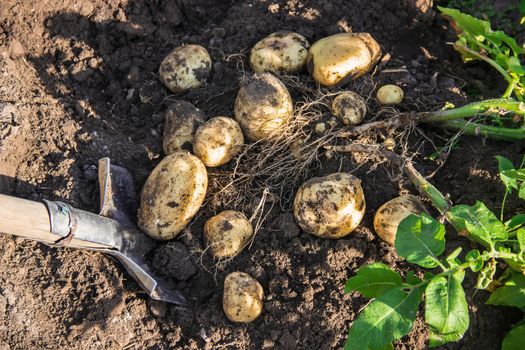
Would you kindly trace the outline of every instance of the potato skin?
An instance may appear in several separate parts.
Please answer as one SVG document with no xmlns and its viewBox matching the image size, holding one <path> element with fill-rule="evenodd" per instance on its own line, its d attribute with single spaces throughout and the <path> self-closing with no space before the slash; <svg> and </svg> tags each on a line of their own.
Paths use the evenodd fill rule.
<svg viewBox="0 0 525 350">
<path fill-rule="evenodd" d="M 354 126 L 360 124 L 363 120 L 366 114 L 367 109 L 366 104 L 362 98 L 357 94 L 351 91 L 347 91 L 341 93 L 337 95 L 332 104 L 332 110 L 333 114 L 341 119 L 344 125 L 350 126 Z"/>
<path fill-rule="evenodd" d="M 138 213 L 138 224 L 139 228 L 154 239 L 163 240 L 168 240 L 177 236 L 197 212 L 203 202 L 207 187 L 207 172 L 203 163 L 196 157 L 187 152 L 176 152 L 165 157 L 155 168 L 149 176 L 142 190 L 141 197 L 141 203 Z"/>
<path fill-rule="evenodd" d="M 298 224 L 304 231 L 323 238 L 329 238 L 333 239 L 340 238 L 349 234 L 358 226 L 364 215 L 366 207 L 364 195 L 359 179 L 349 173 L 339 172 L 324 177 L 312 178 L 301 185 L 296 194 L 293 207 L 294 216 Z"/>
<path fill-rule="evenodd" d="M 403 90 L 399 87 L 395 85 L 389 84 L 390 85 L 385 85 L 379 88 L 376 95 L 378 102 L 383 105 L 393 105 L 400 104 L 404 98 L 404 94 Z"/>
<path fill-rule="evenodd" d="M 227 163 L 240 152 L 244 143 L 244 137 L 241 128 L 237 122 L 232 118 L 222 117 L 215 117 L 209 120 L 203 125 L 198 128 L 196 132 L 193 147 L 194 154 L 208 167 L 216 167 Z"/>
<path fill-rule="evenodd" d="M 224 283 L 223 305 L 223 309 L 228 319 L 233 322 L 244 323 L 248 323 L 253 321 L 262 313 L 264 292 L 262 287 L 259 282 L 246 273 L 242 272 L 232 272 L 226 276 Z"/>
<path fill-rule="evenodd" d="M 204 123 L 205 119 L 204 113 L 189 102 L 178 100 L 169 106 L 166 113 L 163 137 L 163 149 L 166 156 L 177 151 L 191 151 L 194 139 L 194 134 L 198 127 Z"/>
<path fill-rule="evenodd" d="M 310 45 L 305 37 L 297 33 L 289 31 L 280 31 L 271 34 L 260 41 L 252 48 L 250 56 L 250 64 L 254 72 L 259 73 L 267 72 L 286 73 L 296 73 L 304 69 Z"/>
<path fill-rule="evenodd" d="M 246 137 L 250 140 L 254 141 L 271 138 L 274 135 L 289 121 L 292 116 L 293 110 L 293 105 L 291 97 L 285 85 L 277 78 L 269 73 L 263 73 L 261 74 L 254 74 L 252 78 L 240 87 L 235 103 L 234 110 L 235 118 L 240 125 Z"/>
<path fill-rule="evenodd" d="M 309 72 L 316 81 L 325 86 L 331 86 L 343 84 L 349 80 L 361 76 L 369 71 L 379 60 L 381 56 L 381 50 L 378 44 L 369 33 L 341 33 L 320 39 L 312 45 L 309 51 L 307 61 L 307 67 Z"/>
<path fill-rule="evenodd" d="M 159 76 L 160 80 L 167 88 L 173 92 L 178 92 L 199 87 L 206 81 L 211 71 L 211 59 L 207 50 L 203 47 L 199 45 L 186 45 L 175 48 L 162 61 L 159 68 Z"/>
<path fill-rule="evenodd" d="M 249 241 L 253 235 L 253 227 L 245 215 L 238 211 L 228 210 L 222 212 L 206 221 L 204 228 L 204 234 L 211 253 L 216 258 L 227 258 L 236 256 L 245 246 Z"/>
<path fill-rule="evenodd" d="M 374 229 L 379 237 L 384 241 L 394 246 L 397 229 L 400 222 L 410 214 L 420 214 L 427 211 L 418 197 L 410 194 L 406 194 L 395 198 L 383 204 L 376 212 L 374 216 Z"/>
</svg>

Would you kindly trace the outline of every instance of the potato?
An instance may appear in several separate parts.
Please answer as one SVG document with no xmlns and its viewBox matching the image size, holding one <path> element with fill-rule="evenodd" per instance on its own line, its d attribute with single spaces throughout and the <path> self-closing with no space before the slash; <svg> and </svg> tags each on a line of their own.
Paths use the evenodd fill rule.
<svg viewBox="0 0 525 350">
<path fill-rule="evenodd" d="M 244 137 L 241 129 L 238 123 L 234 120 L 230 118 L 220 116 L 211 119 L 197 129 L 195 136 L 193 147 L 194 154 L 208 167 L 216 167 L 227 163 L 240 152 L 244 143 Z"/>
<path fill-rule="evenodd" d="M 333 114 L 340 118 L 345 126 L 354 126 L 360 124 L 363 120 L 365 116 L 367 109 L 365 101 L 357 94 L 351 91 L 347 91 L 341 93 L 337 95 L 332 104 L 332 110 Z"/>
<path fill-rule="evenodd" d="M 269 73 L 264 73 L 260 74 L 256 74 L 245 84 L 243 84 L 239 90 L 235 103 L 234 110 L 235 118 L 239 123 L 246 137 L 253 141 L 270 138 L 280 131 L 283 126 L 287 124 L 292 116 L 293 110 L 293 105 L 291 97 L 285 85 L 277 78 Z"/>
<path fill-rule="evenodd" d="M 311 179 L 302 184 L 296 193 L 293 206 L 294 216 L 300 227 L 305 231 L 314 235 L 325 238 L 339 238 L 348 235 L 358 226 L 362 219 L 365 211 L 365 200 L 363 191 L 359 179 L 348 173 L 340 172 L 328 176 Z"/>
<path fill-rule="evenodd" d="M 418 197 L 410 194 L 406 194 L 395 198 L 385 203 L 377 210 L 374 216 L 374 228 L 379 237 L 384 241 L 392 245 L 394 245 L 397 230 L 400 222 L 410 214 L 420 214 L 427 211 Z"/>
<path fill-rule="evenodd" d="M 203 124 L 205 120 L 205 116 L 203 112 L 195 107 L 190 103 L 179 100 L 170 105 L 167 110 L 166 114 L 163 137 L 163 148 L 166 155 L 183 150 L 190 151 L 192 148 L 195 132 L 198 127 Z"/>
<path fill-rule="evenodd" d="M 233 322 L 246 323 L 252 322 L 262 313 L 263 305 L 263 289 L 259 282 L 246 273 L 242 272 L 232 272 L 226 276 L 224 283 L 223 305 L 223 309 L 228 319 Z"/>
<path fill-rule="evenodd" d="M 314 79 L 322 85 L 326 86 L 341 85 L 345 83 L 350 79 L 356 78 L 368 72 L 379 60 L 381 56 L 381 50 L 378 44 L 369 33 L 342 33 L 323 38 L 314 43 L 308 52 L 307 65 L 308 70 Z"/>
<path fill-rule="evenodd" d="M 207 172 L 203 163 L 196 157 L 186 152 L 176 152 L 165 157 L 155 168 L 149 176 L 142 190 L 140 208 L 138 212 L 138 227 L 153 238 L 160 240 L 168 240 L 174 238 L 186 225 L 198 211 L 205 197 L 207 186 Z"/>
<path fill-rule="evenodd" d="M 160 80 L 167 88 L 173 92 L 178 92 L 199 87 L 205 82 L 209 75 L 211 70 L 211 59 L 207 50 L 203 47 L 199 45 L 186 45 L 173 49 L 163 60 L 159 68 L 159 74 Z"/>
<path fill-rule="evenodd" d="M 281 31 L 269 35 L 260 41 L 252 48 L 250 56 L 250 64 L 254 72 L 258 73 L 269 72 L 297 73 L 305 67 L 308 51 L 310 45 L 306 38 L 297 33 L 288 31 Z"/>
<path fill-rule="evenodd" d="M 404 98 L 404 94 L 403 90 L 399 87 L 395 85 L 385 85 L 379 88 L 376 96 L 379 103 L 383 105 L 393 105 L 400 104 Z"/>
<path fill-rule="evenodd" d="M 204 235 L 209 246 L 211 254 L 216 258 L 227 258 L 236 256 L 246 245 L 250 240 L 253 235 L 253 227 L 244 214 L 240 212 L 232 210 L 226 210 L 207 220 L 204 227 Z"/>
</svg>

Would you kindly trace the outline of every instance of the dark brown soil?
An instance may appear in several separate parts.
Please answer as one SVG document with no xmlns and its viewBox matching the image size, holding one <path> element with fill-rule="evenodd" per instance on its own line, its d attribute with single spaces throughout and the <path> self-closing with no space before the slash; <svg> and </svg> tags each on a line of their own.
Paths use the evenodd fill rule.
<svg viewBox="0 0 525 350">
<path fill-rule="evenodd" d="M 408 96 L 401 109 L 434 109 L 446 101 L 465 104 L 464 81 L 453 72 L 468 72 L 445 41 L 454 39 L 441 18 L 420 15 L 408 1 L 377 0 L 289 1 L 128 0 L 111 1 L 95 0 L 31 1 L 3 0 L 0 4 L 0 192 L 36 200 L 44 198 L 64 200 L 80 208 L 96 212 L 98 204 L 96 165 L 99 157 L 110 156 L 114 163 L 129 168 L 139 190 L 151 170 L 161 160 L 164 113 L 172 100 L 187 100 L 203 110 L 208 118 L 219 115 L 231 115 L 239 81 L 248 68 L 246 52 L 263 36 L 281 29 L 300 32 L 311 41 L 342 31 L 371 32 L 391 59 L 373 74 L 373 82 L 392 82 L 402 85 Z M 179 241 L 160 245 L 152 258 L 160 272 L 192 302 L 192 310 L 181 310 L 166 304 L 150 301 L 117 265 L 101 254 L 50 247 L 0 235 L 0 349 L 342 349 L 348 328 L 367 301 L 357 294 L 344 295 L 343 282 L 365 263 L 382 261 L 404 272 L 409 266 L 397 258 L 394 249 L 379 240 L 371 230 L 373 212 L 386 200 L 415 189 L 386 167 L 371 171 L 370 164 L 359 164 L 358 160 L 342 157 L 322 165 L 311 176 L 323 175 L 340 170 L 349 171 L 362 179 L 367 201 L 366 217 L 355 233 L 341 240 L 318 239 L 299 231 L 290 214 L 274 210 L 251 247 L 219 269 L 210 272 L 203 268 L 211 260 L 193 249 L 202 246 L 201 233 L 206 211 L 189 227 Z M 517 161 L 525 146 L 464 137 L 432 181 L 457 202 L 472 203 L 478 199 L 497 209 L 503 189 L 497 178 L 494 155 L 500 154 Z M 164 55 L 182 43 L 199 43 L 208 49 L 213 59 L 212 75 L 204 87 L 186 93 L 172 94 L 158 81 L 157 70 Z M 465 285 L 471 306 L 471 327 L 464 339 L 446 349 L 497 349 L 515 317 L 511 310 L 483 305 L 488 294 L 472 288 L 474 282 L 469 277 Z M 265 291 L 264 314 L 250 325 L 231 324 L 222 313 L 222 283 L 227 272 L 245 270 L 261 283 Z M 395 344 L 397 349 L 426 349 L 426 332 L 422 319 L 418 319 L 414 332 Z M 486 87 L 486 94 L 497 94 L 497 79 L 483 66 L 473 66 L 479 72 L 474 83 Z M 427 129 L 421 153 L 428 156 L 433 150 L 430 140 L 440 147 L 445 141 L 443 131 Z M 450 249 L 471 244 L 449 232 Z M 430 174 L 437 165 L 420 157 L 421 171 Z M 509 210 L 519 205 L 512 201 Z M 304 75 L 307 84 L 315 85 Z"/>
</svg>

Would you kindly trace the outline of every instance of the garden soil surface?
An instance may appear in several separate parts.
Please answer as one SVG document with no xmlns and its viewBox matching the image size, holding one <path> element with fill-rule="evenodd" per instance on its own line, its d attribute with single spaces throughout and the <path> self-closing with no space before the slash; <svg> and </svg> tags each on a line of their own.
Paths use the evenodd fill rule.
<svg viewBox="0 0 525 350">
<path fill-rule="evenodd" d="M 40 1 L 2 0 L 0 4 L 0 192 L 34 200 L 48 199 L 62 200 L 85 210 L 98 210 L 97 159 L 108 156 L 116 164 L 128 168 L 134 176 L 136 189 L 140 190 L 148 175 L 163 156 L 161 144 L 165 109 L 176 99 L 189 101 L 204 111 L 208 118 L 219 115 L 231 116 L 240 78 L 251 72 L 246 58 L 250 48 L 265 35 L 278 30 L 294 30 L 312 41 L 339 32 L 370 32 L 388 56 L 372 74 L 358 80 L 371 79 L 374 83 L 391 82 L 402 85 L 408 97 L 399 110 L 424 110 L 438 108 L 446 101 L 466 104 L 468 88 L 487 96 L 497 95 L 499 78 L 482 65 L 465 66 L 446 42 L 454 39 L 444 19 L 427 12 L 426 1 L 359 0 L 311 1 L 112 0 L 46 0 Z M 4 235 L 0 235 L 0 349 L 342 349 L 349 326 L 368 301 L 356 293 L 344 295 L 343 284 L 363 264 L 381 261 L 404 273 L 412 267 L 398 259 L 394 249 L 378 239 L 372 229 L 373 212 L 385 201 L 402 193 L 418 193 L 394 169 L 360 162 L 359 158 L 341 155 L 313 169 L 311 177 L 343 169 L 361 177 L 367 203 L 365 219 L 355 232 L 340 240 L 318 239 L 299 230 L 290 212 L 273 209 L 252 244 L 233 260 L 214 269 L 201 238 L 204 220 L 214 214 L 205 208 L 178 240 L 160 244 L 150 259 L 157 272 L 166 277 L 171 287 L 180 289 L 192 305 L 188 310 L 150 300 L 116 263 L 102 254 L 48 246 Z M 457 202 L 471 204 L 478 199 L 498 210 L 503 188 L 498 181 L 494 155 L 501 154 L 517 162 L 525 145 L 496 142 L 476 137 L 464 137 L 431 180 Z M 212 73 L 205 86 L 186 93 L 172 94 L 158 81 L 157 70 L 162 59 L 170 50 L 183 43 L 201 44 L 209 50 L 213 60 Z M 470 306 L 471 325 L 463 340 L 443 347 L 449 349 L 496 349 L 517 316 L 511 309 L 483 305 L 488 293 L 475 290 L 473 277 L 467 277 L 465 287 Z M 227 320 L 222 310 L 222 284 L 228 271 L 246 271 L 261 283 L 265 292 L 263 315 L 250 324 L 235 324 Z M 415 160 L 422 173 L 431 174 L 440 164 L 424 159 L 452 135 L 438 129 L 424 128 L 415 138 L 421 155 Z M 421 311 L 412 333 L 395 343 L 396 349 L 426 349 L 427 335 Z M 449 248 L 473 246 L 449 229 Z M 315 88 L 315 83 L 303 73 L 302 79 Z M 518 203 L 510 201 L 509 210 L 517 210 Z"/>
</svg>

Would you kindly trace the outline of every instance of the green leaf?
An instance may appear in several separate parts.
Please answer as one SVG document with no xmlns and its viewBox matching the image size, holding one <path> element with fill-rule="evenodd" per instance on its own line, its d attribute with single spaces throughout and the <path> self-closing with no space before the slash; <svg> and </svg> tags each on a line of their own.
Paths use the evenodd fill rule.
<svg viewBox="0 0 525 350">
<path fill-rule="evenodd" d="M 517 239 L 519 244 L 520 250 L 520 252 L 524 252 L 525 250 L 525 228 L 521 228 L 516 231 Z"/>
<path fill-rule="evenodd" d="M 452 253 L 448 255 L 445 259 L 450 267 L 453 268 L 459 266 L 461 263 L 457 258 L 461 252 L 462 250 L 462 248 L 461 247 L 457 247 Z"/>
<path fill-rule="evenodd" d="M 496 260 L 494 259 L 490 259 L 480 271 L 477 281 L 476 286 L 477 289 L 486 289 L 493 280 L 494 275 L 496 271 Z"/>
<path fill-rule="evenodd" d="M 392 270 L 387 265 L 378 262 L 361 267 L 358 271 L 356 275 L 348 280 L 345 285 L 345 293 L 348 293 L 354 290 L 359 292 L 364 296 L 368 298 L 375 298 L 383 294 L 390 289 L 398 287 L 402 284 L 402 279 L 399 274 Z"/>
<path fill-rule="evenodd" d="M 513 180 L 524 181 L 525 181 L 525 169 L 522 169 L 518 170 L 507 170 L 500 173 L 500 175 L 504 175 L 504 176 Z M 515 188 L 517 189 L 517 185 Z"/>
<path fill-rule="evenodd" d="M 438 346 L 461 339 L 469 326 L 469 319 L 468 306 L 465 298 L 465 294 L 461 284 L 464 276 L 464 272 L 461 272 L 448 276 L 448 279 L 444 277 L 438 277 L 433 279 L 428 285 L 426 289 L 425 321 L 430 327 L 429 346 L 434 347 Z"/>
<path fill-rule="evenodd" d="M 422 282 L 422 280 L 416 276 L 415 272 L 411 270 L 410 270 L 408 271 L 407 271 L 405 279 L 408 284 L 412 285 L 416 285 Z"/>
<path fill-rule="evenodd" d="M 419 216 L 412 214 L 400 222 L 396 235 L 395 245 L 398 255 L 404 258 L 408 261 L 419 265 L 426 268 L 432 268 L 439 265 L 438 256 L 444 252 L 445 248 L 445 237 L 444 239 L 445 230 L 444 225 L 440 223 L 429 215 L 423 213 Z"/>
<path fill-rule="evenodd" d="M 484 262 L 482 258 L 479 250 L 471 250 L 466 254 L 465 259 L 468 263 L 469 261 L 469 266 L 473 272 L 477 272 L 481 270 L 483 268 Z"/>
<path fill-rule="evenodd" d="M 520 199 L 525 200 L 525 182 L 523 183 L 522 183 L 518 194 L 519 198 L 522 198 Z"/>
<path fill-rule="evenodd" d="M 498 161 L 498 165 L 499 175 L 501 180 L 505 186 L 507 190 L 507 191 L 511 191 L 511 189 L 518 189 L 517 182 L 516 180 L 511 178 L 504 174 L 506 171 L 515 169 L 513 163 L 508 159 L 504 157 L 500 156 L 495 156 L 495 157 Z"/>
<path fill-rule="evenodd" d="M 353 323 L 349 331 L 344 350 L 356 350 L 381 349 L 396 340 L 408 334 L 412 328 L 422 296 L 422 292 L 420 288 L 415 288 L 407 293 L 401 288 L 396 288 L 389 291 L 375 299 L 363 310 L 359 316 Z"/>
<path fill-rule="evenodd" d="M 518 274 L 514 274 L 511 278 L 507 280 L 503 286 L 495 290 L 491 295 L 487 301 L 487 304 L 494 305 L 510 306 L 514 306 L 520 308 L 525 308 L 525 276 Z"/>
<path fill-rule="evenodd" d="M 524 346 L 525 332 L 525 323 L 517 326 L 512 329 L 507 334 L 503 340 L 501 350 L 523 350 Z"/>
<path fill-rule="evenodd" d="M 513 217 L 508 221 L 504 224 L 508 227 L 508 229 L 512 230 L 524 224 L 525 224 L 525 214 L 518 214 Z"/>
</svg>

